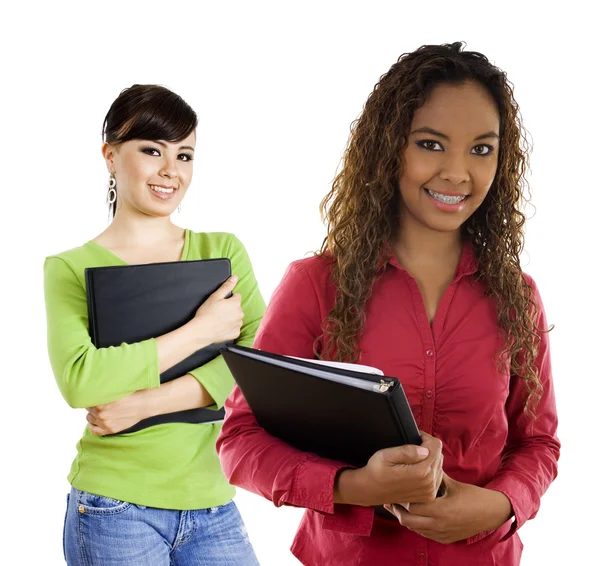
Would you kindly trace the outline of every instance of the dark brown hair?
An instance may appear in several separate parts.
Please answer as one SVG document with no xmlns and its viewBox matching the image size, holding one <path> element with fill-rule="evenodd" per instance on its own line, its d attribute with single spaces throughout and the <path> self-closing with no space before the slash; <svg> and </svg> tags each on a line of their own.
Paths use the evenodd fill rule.
<svg viewBox="0 0 600 566">
<path fill-rule="evenodd" d="M 135 139 L 148 140 L 162 140 L 170 142 L 178 142 L 184 139 L 194 131 L 198 124 L 198 118 L 193 109 L 178 95 L 166 88 L 158 85 L 142 85 L 136 84 L 123 90 L 111 106 L 104 120 L 102 134 L 103 141 L 116 145 Z M 109 205 L 109 212 L 114 217 L 117 201 Z"/>
<path fill-rule="evenodd" d="M 470 80 L 479 82 L 489 91 L 496 103 L 500 117 L 500 141 L 497 172 L 485 201 L 460 229 L 474 247 L 479 265 L 478 275 L 486 284 L 486 293 L 497 301 L 499 327 L 505 340 L 505 348 L 498 356 L 510 360 L 510 373 L 524 379 L 528 395 L 525 410 L 531 415 L 543 391 L 534 362 L 539 344 L 538 308 L 533 299 L 533 290 L 523 277 L 519 257 L 523 248 L 525 215 L 521 212 L 525 190 L 529 188 L 525 179 L 529 148 L 512 87 L 505 74 L 480 53 L 464 51 L 462 41 L 451 44 L 425 45 L 411 53 L 403 54 L 387 73 L 382 76 L 369 96 L 360 117 L 353 123 L 341 170 L 336 176 L 331 190 L 321 203 L 321 213 L 327 225 L 327 235 L 318 254 L 333 257 L 332 276 L 337 288 L 336 304 L 323 324 L 324 334 L 315 342 L 319 357 L 354 362 L 360 358 L 359 342 L 365 321 L 364 310 L 376 279 L 388 259 L 389 246 L 398 230 L 400 199 L 398 180 L 402 171 L 402 157 L 415 111 L 423 105 L 433 88 L 441 84 L 460 84 Z"/>
</svg>

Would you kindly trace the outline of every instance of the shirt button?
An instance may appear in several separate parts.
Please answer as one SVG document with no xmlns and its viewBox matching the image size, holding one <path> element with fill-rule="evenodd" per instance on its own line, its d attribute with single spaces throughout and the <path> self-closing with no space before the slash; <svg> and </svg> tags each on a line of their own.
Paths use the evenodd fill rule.
<svg viewBox="0 0 600 566">
<path fill-rule="evenodd" d="M 431 349 L 427 349 L 425 353 L 426 353 L 426 356 L 431 358 L 432 357 L 434 356 L 434 351 Z"/>
<path fill-rule="evenodd" d="M 432 398 L 433 394 L 433 391 L 429 389 L 425 392 L 426 397 L 428 398 Z"/>
<path fill-rule="evenodd" d="M 423 552 L 419 553 L 418 557 L 420 561 L 424 561 L 425 557 L 425 553 L 421 553 Z"/>
</svg>

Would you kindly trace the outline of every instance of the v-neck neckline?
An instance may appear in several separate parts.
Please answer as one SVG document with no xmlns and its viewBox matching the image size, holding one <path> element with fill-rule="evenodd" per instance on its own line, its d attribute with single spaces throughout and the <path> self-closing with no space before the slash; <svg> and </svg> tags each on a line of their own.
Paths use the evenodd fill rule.
<svg viewBox="0 0 600 566">
<path fill-rule="evenodd" d="M 133 265 L 135 264 L 130 264 L 118 256 L 113 252 L 109 249 L 102 245 L 90 239 L 87 243 L 103 251 L 107 255 L 109 255 L 121 265 Z M 180 259 L 176 261 L 186 261 L 188 256 L 189 246 L 189 229 L 185 228 L 184 231 L 184 244 Z"/>
</svg>

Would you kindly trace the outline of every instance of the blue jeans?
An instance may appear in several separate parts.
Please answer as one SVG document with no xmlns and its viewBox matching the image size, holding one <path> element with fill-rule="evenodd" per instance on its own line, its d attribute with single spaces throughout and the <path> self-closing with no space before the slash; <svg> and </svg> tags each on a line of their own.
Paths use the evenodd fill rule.
<svg viewBox="0 0 600 566">
<path fill-rule="evenodd" d="M 166 510 L 147 507 L 87 493 L 72 488 L 68 497 L 64 531 L 64 553 L 68 566 L 259 566 L 241 517 L 233 501 L 219 507 L 187 511 Z"/>
</svg>

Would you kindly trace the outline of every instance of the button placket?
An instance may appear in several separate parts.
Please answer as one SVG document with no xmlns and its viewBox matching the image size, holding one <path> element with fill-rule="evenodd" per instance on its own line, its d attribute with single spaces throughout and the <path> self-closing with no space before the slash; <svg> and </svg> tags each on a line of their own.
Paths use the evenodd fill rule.
<svg viewBox="0 0 600 566">
<path fill-rule="evenodd" d="M 424 350 L 424 379 L 423 402 L 423 428 L 428 432 L 432 431 L 433 423 L 433 402 L 435 385 L 436 363 L 436 352 L 430 341 Z"/>
</svg>

